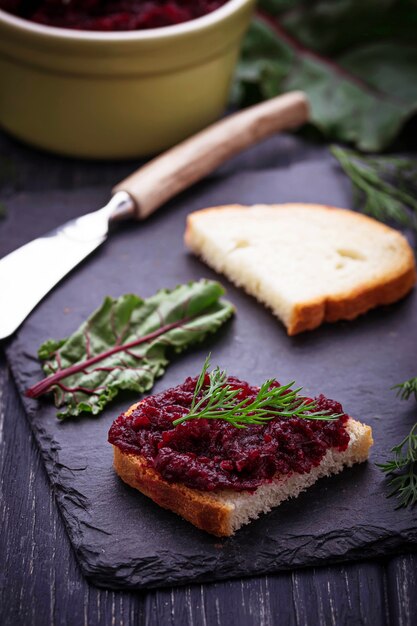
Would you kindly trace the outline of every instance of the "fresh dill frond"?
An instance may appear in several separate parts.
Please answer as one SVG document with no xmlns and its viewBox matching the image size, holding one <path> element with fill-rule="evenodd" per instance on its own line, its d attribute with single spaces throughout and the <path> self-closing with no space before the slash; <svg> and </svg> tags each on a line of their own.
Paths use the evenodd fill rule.
<svg viewBox="0 0 417 626">
<path fill-rule="evenodd" d="M 417 502 L 417 421 L 411 429 L 408 435 L 397 445 L 392 448 L 393 457 L 385 463 L 376 465 L 391 478 L 388 484 L 392 489 L 388 497 L 396 496 L 399 502 L 397 508 L 411 506 Z"/>
<path fill-rule="evenodd" d="M 396 385 L 392 388 L 398 390 L 397 393 L 403 400 L 408 400 L 413 394 L 417 401 L 417 376 L 402 383 Z"/>
<path fill-rule="evenodd" d="M 409 228 L 417 232 L 417 161 L 400 157 L 386 156 L 370 156 L 333 145 L 330 150 L 354 185 L 355 197 L 355 205 L 369 215 L 383 222 L 391 222 L 396 225 Z"/>
<path fill-rule="evenodd" d="M 210 355 L 205 361 L 201 372 L 197 380 L 189 412 L 180 418 L 173 421 L 173 427 L 192 419 L 222 419 L 238 428 L 244 428 L 250 425 L 258 425 L 263 424 L 277 417 L 284 418 L 298 417 L 303 419 L 332 421 L 337 419 L 343 414 L 337 414 L 326 411 L 316 411 L 316 403 L 307 398 L 300 395 L 301 387 L 293 389 L 294 381 L 282 386 L 274 386 L 275 379 L 268 379 L 261 386 L 255 398 L 251 399 L 245 398 L 239 401 L 238 397 L 243 389 L 228 385 L 226 371 L 222 370 L 217 366 L 212 372 L 208 373 L 210 365 Z"/>
</svg>

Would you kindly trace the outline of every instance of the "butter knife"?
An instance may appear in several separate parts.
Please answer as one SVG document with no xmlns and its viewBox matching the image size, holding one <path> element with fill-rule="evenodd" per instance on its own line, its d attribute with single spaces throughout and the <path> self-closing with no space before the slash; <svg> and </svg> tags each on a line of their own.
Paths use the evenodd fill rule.
<svg viewBox="0 0 417 626">
<path fill-rule="evenodd" d="M 147 163 L 116 186 L 108 204 L 101 209 L 72 220 L 19 248 L 0 260 L 0 295 L 2 303 L 0 310 L 0 340 L 10 336 L 20 325 L 38 303 L 65 275 L 106 240 L 110 222 L 126 218 L 144 219 L 178 193 L 207 175 L 224 162 L 241 151 L 277 132 L 297 127 L 308 121 L 309 107 L 305 94 L 301 92 L 290 92 L 226 117 Z"/>
</svg>

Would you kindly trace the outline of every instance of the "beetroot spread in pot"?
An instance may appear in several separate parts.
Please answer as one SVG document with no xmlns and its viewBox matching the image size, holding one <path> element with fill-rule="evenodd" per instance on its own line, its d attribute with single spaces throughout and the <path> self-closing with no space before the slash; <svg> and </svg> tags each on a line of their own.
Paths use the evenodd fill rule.
<svg viewBox="0 0 417 626">
<path fill-rule="evenodd" d="M 127 31 L 163 27 L 189 21 L 210 13 L 225 4 L 228 0 L 0 0 L 0 8 L 4 10 L 31 21 L 51 26 L 82 30 L 107 31 Z"/>
<path fill-rule="evenodd" d="M 348 419 L 340 404 L 321 395 L 316 398 L 316 410 L 342 414 L 336 421 L 310 420 L 299 418 L 276 418 L 262 425 L 253 425 L 240 429 L 220 419 L 192 419 L 172 428 L 172 422 L 187 413 L 191 404 L 197 378 L 187 378 L 183 384 L 147 398 L 129 415 L 123 414 L 116 419 L 109 431 L 109 442 L 118 447 L 124 453 L 141 455 L 167 482 L 180 482 L 192 488 L 207 491 L 224 489 L 243 490 L 253 490 L 276 476 L 296 473 L 306 473 L 319 464 L 328 449 L 346 450 L 349 440 L 349 435 L 344 427 Z M 227 380 L 229 385 L 242 390 L 236 401 L 255 398 L 260 389 L 230 376 Z"/>
</svg>

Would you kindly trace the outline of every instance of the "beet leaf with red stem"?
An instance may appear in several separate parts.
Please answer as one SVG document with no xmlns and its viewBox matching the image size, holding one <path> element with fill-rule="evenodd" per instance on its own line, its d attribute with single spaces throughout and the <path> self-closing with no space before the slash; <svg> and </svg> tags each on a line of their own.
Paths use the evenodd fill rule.
<svg viewBox="0 0 417 626">
<path fill-rule="evenodd" d="M 28 388 L 26 395 L 35 398 L 52 391 L 56 406 L 63 409 L 57 414 L 61 419 L 85 413 L 98 414 L 122 390 L 130 390 L 139 394 L 151 389 L 157 377 L 163 374 L 169 362 L 169 356 L 203 340 L 208 334 L 216 331 L 233 313 L 233 305 L 220 299 L 225 290 L 215 281 L 202 280 L 178 286 L 172 290 L 163 290 L 145 300 L 133 294 L 124 295 L 116 299 L 107 296 L 102 305 L 69 337 L 60 341 L 48 340 L 39 348 L 39 358 L 44 361 L 43 368 L 46 378 Z"/>
<path fill-rule="evenodd" d="M 412 116 L 417 113 L 417 48 L 416 41 L 417 5 L 415 0 L 369 0 L 361 2 L 357 0 L 332 1 L 326 0 L 259 0 L 257 13 L 245 38 L 236 74 L 233 95 L 234 103 L 239 106 L 251 104 L 296 89 L 306 92 L 311 105 L 311 124 L 330 140 L 354 145 L 361 151 L 378 152 L 389 147 Z"/>
</svg>

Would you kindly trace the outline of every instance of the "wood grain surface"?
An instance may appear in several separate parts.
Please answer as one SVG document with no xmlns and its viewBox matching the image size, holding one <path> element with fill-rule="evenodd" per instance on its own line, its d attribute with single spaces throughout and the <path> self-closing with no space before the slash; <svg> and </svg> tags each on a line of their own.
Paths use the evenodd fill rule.
<svg viewBox="0 0 417 626">
<path fill-rule="evenodd" d="M 403 555 L 377 562 L 363 562 L 309 569 L 236 581 L 133 593 L 104 591 L 89 585 L 80 573 L 42 463 L 7 366 L 0 357 L 0 626 L 88 626 L 173 625 L 188 626 L 303 625 L 310 626 L 366 624 L 372 626 L 386 625 L 413 626 L 417 623 L 417 555 Z M 109 180 L 109 186 L 137 167 L 137 163 L 98 164 L 77 162 L 42 154 L 23 146 L 4 136 L 0 136 L 0 171 L 1 197 L 7 209 L 7 196 L 17 190 L 80 188 Z M 314 148 L 303 148 L 292 138 L 283 136 L 281 153 L 277 157 L 277 163 L 300 158 L 314 158 Z M 270 154 L 271 144 L 267 142 L 249 156 L 256 167 L 261 167 L 263 158 Z M 239 166 L 239 158 L 223 169 L 225 173 Z"/>
</svg>

